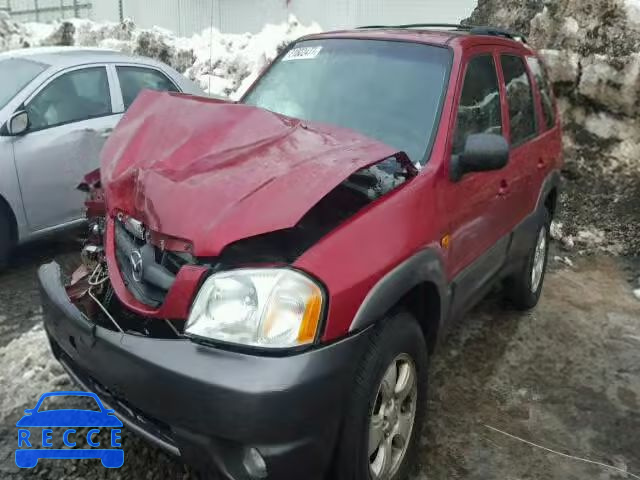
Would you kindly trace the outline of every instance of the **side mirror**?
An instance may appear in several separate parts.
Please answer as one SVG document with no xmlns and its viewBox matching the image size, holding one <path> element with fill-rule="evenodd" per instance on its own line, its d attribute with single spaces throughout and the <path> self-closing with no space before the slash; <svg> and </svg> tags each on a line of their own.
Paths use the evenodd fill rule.
<svg viewBox="0 0 640 480">
<path fill-rule="evenodd" d="M 21 110 L 14 113 L 10 118 L 7 124 L 7 130 L 10 136 L 15 136 L 20 135 L 25 133 L 29 126 L 29 119 L 28 114 L 25 110 Z"/>
<path fill-rule="evenodd" d="M 453 157 L 450 170 L 450 176 L 452 181 L 459 181 L 466 173 L 475 172 L 499 170 L 507 165 L 509 158 L 509 145 L 502 135 L 487 133 L 469 135 L 466 140 L 464 151 L 459 155 Z"/>
</svg>

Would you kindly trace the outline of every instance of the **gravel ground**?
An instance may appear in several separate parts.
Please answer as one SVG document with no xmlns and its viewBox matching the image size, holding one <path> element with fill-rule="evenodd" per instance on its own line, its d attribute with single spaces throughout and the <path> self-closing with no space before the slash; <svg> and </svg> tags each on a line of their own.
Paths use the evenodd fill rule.
<svg viewBox="0 0 640 480">
<path fill-rule="evenodd" d="M 629 260 L 602 256 L 577 259 L 574 268 L 555 263 L 547 279 L 542 301 L 535 311 L 525 314 L 509 310 L 494 294 L 450 332 L 432 363 L 428 426 L 421 436 L 420 464 L 414 479 L 534 479 L 622 479 L 635 477 L 547 452 L 488 428 L 492 427 L 559 452 L 598 461 L 640 475 L 640 302 L 633 297 L 630 280 L 635 282 L 640 264 Z M 35 273 L 37 266 L 55 256 L 66 263 L 75 261 L 77 244 L 72 242 L 33 246 L 21 251 L 14 267 L 0 276 L 0 478 L 96 479 L 101 478 L 192 478 L 196 475 L 184 465 L 124 430 L 125 465 L 117 471 L 104 469 L 98 461 L 41 461 L 34 470 L 17 470 L 13 458 L 16 439 L 15 424 L 25 408 L 32 407 L 42 392 L 70 387 L 68 378 L 51 358 L 42 329 Z"/>
</svg>

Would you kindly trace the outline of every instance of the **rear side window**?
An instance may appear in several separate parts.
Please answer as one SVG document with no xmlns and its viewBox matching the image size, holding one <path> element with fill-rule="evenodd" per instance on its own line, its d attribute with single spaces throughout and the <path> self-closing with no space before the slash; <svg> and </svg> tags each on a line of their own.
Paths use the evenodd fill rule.
<svg viewBox="0 0 640 480">
<path fill-rule="evenodd" d="M 556 122 L 551 85 L 546 71 L 544 67 L 538 59 L 534 57 L 528 57 L 527 60 L 529 67 L 535 78 L 539 89 L 540 89 L 541 101 L 545 124 L 547 129 L 552 128 Z"/>
<path fill-rule="evenodd" d="M 458 110 L 453 149 L 453 154 L 459 154 L 463 151 L 467 137 L 472 134 L 485 133 L 502 134 L 502 124 L 499 86 L 495 63 L 492 56 L 488 54 L 474 58 L 470 61 L 466 71 L 463 89 Z"/>
<path fill-rule="evenodd" d="M 501 62 L 504 75 L 509 109 L 512 146 L 517 146 L 525 142 L 536 134 L 537 130 L 533 95 L 531 83 L 526 69 L 524 61 L 521 57 L 512 55 L 502 55 Z"/>
<path fill-rule="evenodd" d="M 117 71 L 123 98 L 125 110 L 129 108 L 139 94 L 141 90 L 146 89 L 161 91 L 166 91 L 177 92 L 178 90 L 172 81 L 159 71 L 142 67 L 117 67 Z"/>
</svg>

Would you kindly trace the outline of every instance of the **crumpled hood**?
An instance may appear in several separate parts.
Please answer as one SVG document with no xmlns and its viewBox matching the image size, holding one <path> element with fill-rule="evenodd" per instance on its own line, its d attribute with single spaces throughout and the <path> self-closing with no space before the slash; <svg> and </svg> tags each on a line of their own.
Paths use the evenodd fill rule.
<svg viewBox="0 0 640 480">
<path fill-rule="evenodd" d="M 355 171 L 394 155 L 396 151 L 389 146 L 349 130 L 304 122 L 254 107 L 198 97 L 146 91 L 141 94 L 110 137 L 101 154 L 102 180 L 110 216 L 119 211 L 139 219 L 156 232 L 190 241 L 196 256 L 217 256 L 226 245 L 237 240 L 294 226 L 312 206 Z"/>
</svg>

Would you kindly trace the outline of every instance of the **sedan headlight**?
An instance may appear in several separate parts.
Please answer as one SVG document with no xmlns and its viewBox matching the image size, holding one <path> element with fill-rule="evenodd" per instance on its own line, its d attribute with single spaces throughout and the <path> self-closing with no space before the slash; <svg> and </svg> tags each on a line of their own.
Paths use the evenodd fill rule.
<svg viewBox="0 0 640 480">
<path fill-rule="evenodd" d="M 322 289 L 312 280 L 301 273 L 288 269 L 239 269 L 212 275 L 206 280 L 197 296 L 185 328 L 185 335 L 245 345 L 269 348 L 287 348 L 313 343 L 319 327 L 324 303 L 324 295 Z"/>
</svg>

